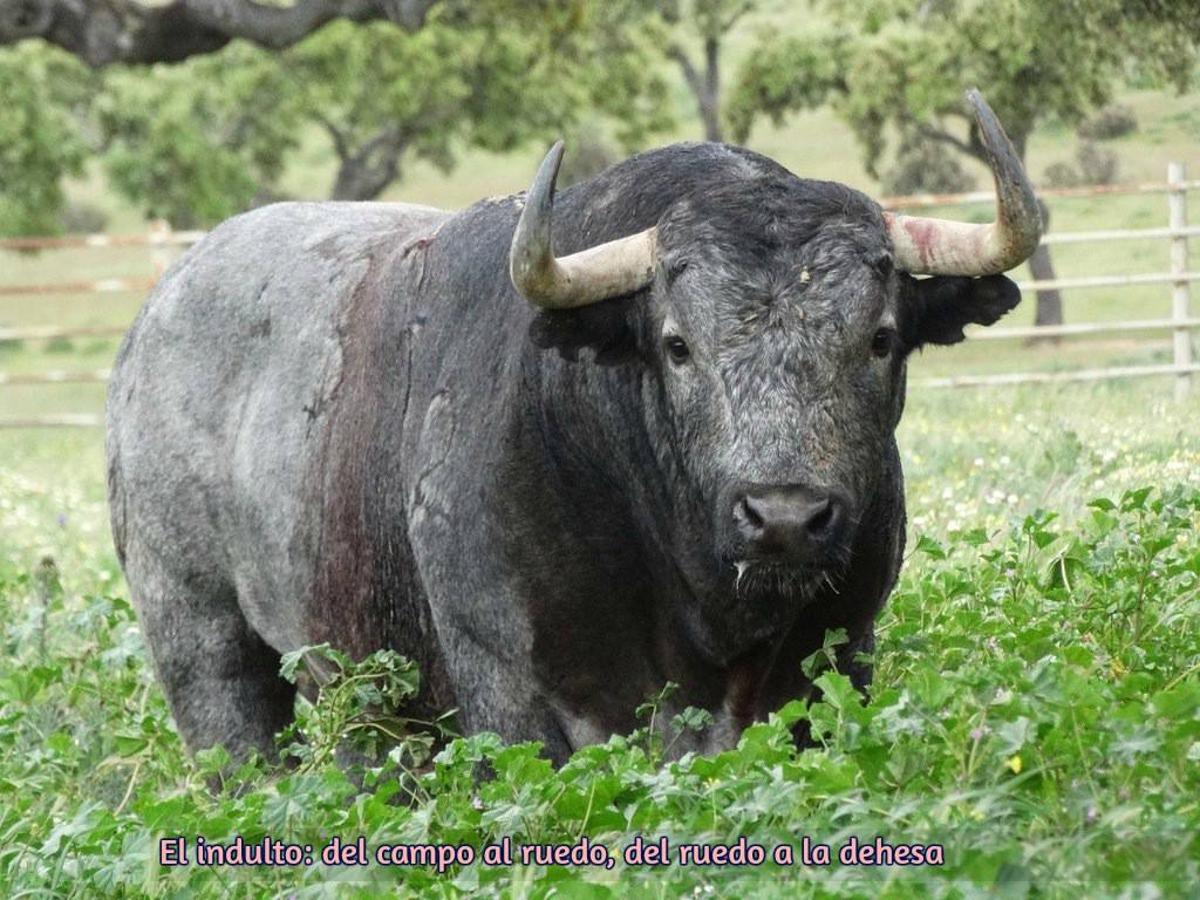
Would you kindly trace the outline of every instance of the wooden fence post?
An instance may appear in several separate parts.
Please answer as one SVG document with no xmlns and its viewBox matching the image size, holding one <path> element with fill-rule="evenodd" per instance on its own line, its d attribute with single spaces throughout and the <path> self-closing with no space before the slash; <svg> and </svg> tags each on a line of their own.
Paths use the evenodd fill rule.
<svg viewBox="0 0 1200 900">
<path fill-rule="evenodd" d="M 161 278 L 170 264 L 172 256 L 170 244 L 171 230 L 170 223 L 165 219 L 160 218 L 153 221 L 150 226 L 151 244 L 152 249 L 151 254 L 155 281 Z"/>
<path fill-rule="evenodd" d="M 1180 370 L 1175 379 L 1174 393 L 1176 400 L 1182 400 L 1189 395 L 1191 387 L 1191 373 L 1185 369 L 1191 366 L 1192 360 L 1191 331 L 1184 323 L 1189 319 L 1189 281 L 1183 277 L 1173 282 L 1172 295 L 1172 317 L 1178 324 L 1173 333 L 1173 363 Z M 1172 232 L 1184 232 L 1187 226 L 1185 172 L 1183 163 L 1173 162 L 1168 164 L 1167 180 L 1172 187 L 1168 194 L 1169 226 Z M 1172 275 L 1185 276 L 1188 268 L 1188 245 L 1186 233 L 1173 234 L 1170 240 L 1170 270 Z"/>
</svg>

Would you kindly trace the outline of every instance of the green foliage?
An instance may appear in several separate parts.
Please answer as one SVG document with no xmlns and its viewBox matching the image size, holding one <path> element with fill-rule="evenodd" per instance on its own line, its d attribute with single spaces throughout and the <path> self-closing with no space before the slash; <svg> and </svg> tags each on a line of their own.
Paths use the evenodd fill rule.
<svg viewBox="0 0 1200 900">
<path fill-rule="evenodd" d="M 1047 167 L 1044 174 L 1045 183 L 1053 187 L 1072 187 L 1082 185 L 1099 185 L 1116 183 L 1119 178 L 1119 161 L 1115 152 L 1092 141 L 1080 140 L 1076 149 L 1076 165 L 1062 161 L 1056 162 Z"/>
<path fill-rule="evenodd" d="M 566 145 L 569 151 L 563 158 L 558 180 L 559 188 L 564 188 L 594 176 L 620 161 L 620 154 L 613 144 L 592 121 L 581 125 L 565 135 Z"/>
<path fill-rule="evenodd" d="M 1090 140 L 1109 140 L 1125 136 L 1136 131 L 1138 127 L 1136 114 L 1130 106 L 1118 103 L 1112 103 L 1099 110 L 1091 117 L 1080 124 L 1076 132 L 1080 138 Z"/>
<path fill-rule="evenodd" d="M 186 64 L 145 69 L 117 69 L 107 72 L 105 90 L 97 100 L 95 115 L 105 143 L 105 165 L 113 187 L 151 216 L 165 218 L 178 227 L 209 226 L 249 206 L 260 186 L 271 186 L 280 174 L 287 151 L 295 146 L 299 120 L 291 81 L 266 53 L 237 41 L 218 54 L 196 58 Z"/>
<path fill-rule="evenodd" d="M 725 139 L 723 126 L 721 74 L 735 28 L 744 17 L 755 12 L 759 4 L 756 0 L 650 0 L 650 5 L 657 10 L 662 37 L 657 41 L 665 57 L 678 68 L 695 103 L 706 140 L 721 141 Z"/>
<path fill-rule="evenodd" d="M 600 118 L 627 149 L 671 123 L 665 85 L 652 64 L 654 32 L 644 3 L 581 4 L 573 0 L 555 0 L 535 7 L 510 0 L 438 3 L 423 28 L 411 34 L 385 21 L 358 25 L 341 20 L 286 51 L 275 54 L 236 40 L 219 52 L 169 66 L 109 68 L 100 79 L 64 53 L 32 45 L 0 51 L 0 100 L 14 113 L 0 122 L 0 232 L 41 234 L 57 231 L 63 204 L 62 177 L 81 174 L 86 157 L 100 155 L 111 187 L 149 216 L 166 218 L 178 227 L 207 227 L 278 193 L 278 179 L 304 137 L 315 130 L 327 134 L 339 167 L 330 195 L 342 199 L 372 199 L 403 175 L 404 164 L 422 158 L 448 172 L 462 146 L 504 153 L 534 139 L 547 141 L 582 121 Z"/>
<path fill-rule="evenodd" d="M 811 32 L 803 37 L 763 36 L 758 45 L 742 64 L 729 98 L 726 116 L 734 141 L 747 142 L 752 127 L 759 116 L 767 116 L 776 127 L 781 125 L 788 114 L 798 110 L 815 108 L 823 104 L 831 92 L 845 89 L 841 73 L 847 64 L 847 54 L 853 50 L 851 32 L 836 29 L 825 29 L 818 33 Z"/>
<path fill-rule="evenodd" d="M 586 116 L 609 116 L 625 146 L 642 141 L 647 133 L 668 124 L 662 85 L 646 64 L 650 50 L 631 21 L 633 14 L 619 4 L 583 7 L 557 3 L 534 18 L 522 7 L 496 4 L 438 9 L 418 34 L 406 34 L 387 24 L 331 26 L 278 59 L 298 93 L 296 104 L 303 118 L 326 130 L 342 165 L 333 196 L 363 199 L 374 196 L 398 177 L 402 160 L 421 157 L 448 171 L 455 163 L 455 148 L 466 145 L 506 153 L 533 138 L 548 140 Z"/>
<path fill-rule="evenodd" d="M 328 27 L 278 58 L 263 55 L 265 65 L 279 65 L 294 93 L 290 99 L 302 122 L 318 125 L 330 137 L 341 167 L 331 196 L 340 199 L 369 199 L 398 176 L 401 156 L 425 158 L 447 171 L 453 164 L 452 144 L 463 137 L 467 119 L 463 110 L 473 91 L 466 75 L 471 66 L 449 30 L 434 23 L 410 35 L 385 22 L 358 26 L 343 22 Z M 495 51 L 503 59 L 503 47 Z"/>
<path fill-rule="evenodd" d="M 1081 141 L 1077 150 L 1077 156 L 1083 183 L 1100 185 L 1116 183 L 1119 179 L 1119 162 L 1115 152 L 1090 141 Z"/>
<path fill-rule="evenodd" d="M 918 136 L 910 134 L 901 139 L 895 165 L 883 174 L 880 185 L 884 193 L 890 195 L 905 195 L 927 192 L 945 194 L 967 192 L 975 187 L 974 181 L 964 169 L 954 154 L 942 144 L 922 139 Z"/>
<path fill-rule="evenodd" d="M 296 718 L 283 737 L 283 756 L 298 764 L 299 772 L 315 771 L 348 754 L 355 758 L 376 759 L 385 746 L 399 746 L 419 765 L 427 759 L 434 740 L 450 732 L 445 724 L 454 711 L 448 711 L 436 722 L 417 722 L 400 714 L 404 701 L 417 695 L 421 682 L 414 663 L 390 650 L 379 650 L 357 664 L 327 644 L 303 647 L 283 656 L 279 674 L 295 684 L 303 671 L 321 685 L 315 704 L 300 694 L 297 700 Z"/>
<path fill-rule="evenodd" d="M 56 234 L 61 230 L 61 215 L 66 205 L 61 183 L 65 176 L 80 174 L 88 151 L 71 111 L 85 104 L 91 88 L 88 74 L 77 60 L 60 51 L 33 44 L 26 44 L 0 50 L 0 145 L 0 235 L 33 235 Z"/>
<path fill-rule="evenodd" d="M 1046 186 L 1054 188 L 1066 188 L 1079 186 L 1082 182 L 1078 170 L 1071 163 L 1059 160 L 1049 165 L 1044 171 L 1042 181 Z"/>
<path fill-rule="evenodd" d="M 551 0 L 535 7 L 515 0 L 493 0 L 488 4 L 472 4 L 468 13 L 443 12 L 460 54 L 469 62 L 472 90 L 467 102 L 470 144 L 498 152 L 513 149 L 531 138 L 551 139 L 581 122 L 598 117 L 609 122 L 620 144 L 628 150 L 645 143 L 649 135 L 672 125 L 666 83 L 654 65 L 656 31 L 644 0 L 625 0 L 601 4 L 564 0 Z"/>
<path fill-rule="evenodd" d="M 1118 896 L 1132 879 L 1177 896 L 1200 877 L 1200 490 L 1143 488 L 1093 500 L 1079 522 L 1036 510 L 991 535 L 975 529 L 919 541 L 880 625 L 876 684 L 869 704 L 827 666 L 844 635 L 833 634 L 808 664 L 825 696 L 819 703 L 794 702 L 745 732 L 735 750 L 665 762 L 660 729 L 652 726 L 670 686 L 644 706 L 645 730 L 581 750 L 558 772 L 529 744 L 507 745 L 488 734 L 450 741 L 431 759 L 428 739 L 393 728 L 395 708 L 418 687 L 412 664 L 386 651 L 355 664 L 327 648 L 308 648 L 285 659 L 285 673 L 296 677 L 303 659 L 326 673 L 318 702 L 302 707 L 292 746 L 305 754 L 293 769 L 250 762 L 233 771 L 221 750 L 186 758 L 151 676 L 130 607 L 108 587 L 117 583 L 111 557 L 65 542 L 62 557 L 25 571 L 0 556 L 0 780 L 13 787 L 0 811 L 0 881 L 9 891 L 73 895 L 372 896 L 394 887 L 413 895 L 623 896 L 629 894 L 971 896 L 1022 889 L 1052 895 Z M 742 836 L 762 846 L 872 839 L 878 834 L 892 842 L 943 843 L 945 866 L 915 869 L 832 866 L 652 867 L 627 864 L 619 852 L 636 839 L 733 844 Z M 332 837 L 351 843 L 361 835 L 371 849 L 386 844 L 578 843 L 583 837 L 616 853 L 614 866 L 330 866 L 318 858 Z M 158 840 L 175 835 L 224 843 L 270 837 L 313 848 L 313 864 L 288 867 L 205 867 L 158 866 Z M 357 732 L 394 749 L 348 771 L 332 761 Z M 4 483 L 6 517 L 37 503 L 37 495 L 11 480 Z M 670 722 L 669 735 L 709 724 L 693 709 Z M 797 752 L 790 728 L 806 721 L 818 747 Z"/>
<path fill-rule="evenodd" d="M 939 0 L 931 3 L 924 0 L 813 0 L 829 21 L 824 31 L 799 37 L 768 34 L 739 74 L 731 115 L 737 134 L 745 136 L 759 114 L 777 120 L 787 112 L 817 105 L 829 98 L 857 135 L 873 175 L 886 147 L 887 128 L 922 128 L 977 155 L 978 148 L 963 126 L 962 90 L 977 86 L 996 111 L 1021 155 L 1034 124 L 1051 117 L 1072 124 L 1109 99 L 1134 57 L 1181 86 L 1194 61 L 1195 42 L 1151 18 L 1127 17 L 1122 0 L 1099 0 L 1085 4 L 1041 2 L 1037 0 Z"/>
<path fill-rule="evenodd" d="M 73 202 L 68 201 L 61 212 L 60 219 L 63 230 L 68 233 L 77 234 L 85 234 L 98 233 L 105 231 L 108 225 L 109 217 L 102 209 L 90 203 L 77 201 Z"/>
<path fill-rule="evenodd" d="M 656 0 L 655 5 L 664 22 L 673 26 L 686 25 L 702 40 L 721 40 L 741 17 L 754 11 L 758 4 L 757 0 Z"/>
<path fill-rule="evenodd" d="M 637 4 L 582 5 L 561 0 L 536 11 L 502 0 L 484 4 L 442 4 L 434 9 L 424 27 L 412 34 L 383 22 L 357 25 L 344 21 L 332 24 L 284 53 L 273 53 L 235 42 L 219 53 L 151 70 L 116 70 L 109 76 L 98 114 L 107 150 L 106 165 L 114 187 L 151 215 L 167 217 L 176 226 L 211 225 L 250 205 L 260 195 L 273 192 L 286 160 L 306 129 L 326 134 L 339 164 L 331 195 L 339 199 L 373 199 L 401 176 L 405 163 L 426 159 L 446 172 L 454 166 L 457 148 L 469 145 L 503 153 L 535 138 L 547 140 L 586 116 L 608 116 L 626 146 L 669 123 L 663 85 L 647 62 L 652 48 L 636 26 Z"/>
</svg>

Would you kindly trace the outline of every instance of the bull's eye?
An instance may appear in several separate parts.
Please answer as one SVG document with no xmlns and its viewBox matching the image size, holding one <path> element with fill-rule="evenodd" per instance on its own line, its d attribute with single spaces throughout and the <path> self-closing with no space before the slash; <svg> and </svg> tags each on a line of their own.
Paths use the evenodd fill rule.
<svg viewBox="0 0 1200 900">
<path fill-rule="evenodd" d="M 872 340 L 871 349 L 872 354 L 878 358 L 885 358 L 891 353 L 894 345 L 894 333 L 892 329 L 888 328 L 879 328 L 875 333 Z"/>
<path fill-rule="evenodd" d="M 690 356 L 690 349 L 685 341 L 681 338 L 674 335 L 665 337 L 663 342 L 665 350 L 672 362 L 676 364 L 681 364 L 688 360 Z"/>
</svg>

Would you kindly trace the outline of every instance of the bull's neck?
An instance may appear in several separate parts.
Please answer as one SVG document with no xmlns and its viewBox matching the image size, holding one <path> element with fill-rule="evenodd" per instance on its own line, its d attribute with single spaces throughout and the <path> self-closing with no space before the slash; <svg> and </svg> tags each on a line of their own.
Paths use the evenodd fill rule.
<svg viewBox="0 0 1200 900">
<path fill-rule="evenodd" d="M 688 605 L 686 589 L 673 562 L 667 517 L 671 508 L 668 485 L 654 453 L 643 411 L 647 399 L 640 365 L 598 366 L 583 354 L 578 362 L 563 361 L 556 353 L 529 348 L 524 361 L 520 408 L 523 465 L 536 459 L 535 492 L 522 501 L 527 512 L 565 524 L 550 538 L 577 568 L 559 567 L 556 579 L 579 577 L 577 584 L 555 583 L 555 591 L 599 593 L 612 616 L 607 620 L 614 630 L 636 626 L 637 639 L 645 642 L 650 665 L 635 702 L 642 702 L 645 690 L 658 690 L 667 680 L 693 685 L 700 693 L 687 700 L 701 706 L 720 702 L 727 673 L 721 673 L 689 640 L 679 612 Z"/>
<path fill-rule="evenodd" d="M 599 366 L 590 359 L 590 351 L 583 351 L 577 361 L 564 360 L 554 350 L 542 350 L 529 345 L 524 354 L 521 404 L 528 429 L 529 450 L 536 454 L 547 477 L 556 482 L 558 495 L 586 505 L 589 518 L 599 524 L 615 517 L 635 517 L 647 488 L 647 473 L 654 469 L 645 423 L 641 416 L 641 375 L 636 363 L 619 366 Z"/>
</svg>

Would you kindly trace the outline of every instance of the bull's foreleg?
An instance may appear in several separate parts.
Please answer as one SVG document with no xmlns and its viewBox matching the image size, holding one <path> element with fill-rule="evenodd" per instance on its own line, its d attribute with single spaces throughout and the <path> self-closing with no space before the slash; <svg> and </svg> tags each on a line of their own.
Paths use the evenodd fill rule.
<svg viewBox="0 0 1200 900">
<path fill-rule="evenodd" d="M 154 661 L 154 665 L 180 734 L 191 752 L 222 744 L 235 759 L 243 759 L 254 749 L 269 757 L 275 754 L 274 735 L 292 721 L 295 689 L 278 675 L 280 656 L 247 625 L 232 588 L 222 581 L 194 573 L 173 572 L 152 555 L 131 547 L 126 566 L 131 592 Z"/>
<path fill-rule="evenodd" d="M 498 733 L 508 743 L 534 740 L 543 743 L 543 753 L 558 765 L 564 763 L 571 753 L 572 747 L 549 698 L 540 690 L 528 666 L 491 652 L 464 634 L 448 629 L 441 637 L 460 704 L 460 719 L 465 735 L 486 731 Z"/>
</svg>

